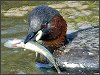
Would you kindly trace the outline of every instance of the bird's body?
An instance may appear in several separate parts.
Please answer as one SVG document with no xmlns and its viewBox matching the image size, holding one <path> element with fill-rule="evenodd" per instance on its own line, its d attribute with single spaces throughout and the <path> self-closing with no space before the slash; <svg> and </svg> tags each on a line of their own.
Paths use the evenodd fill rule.
<svg viewBox="0 0 100 75">
<path fill-rule="evenodd" d="M 63 18 L 59 13 L 58 11 L 50 7 L 46 6 L 39 6 L 32 10 L 32 12 L 29 18 L 29 33 L 26 39 L 25 38 L 25 43 L 26 43 L 36 35 L 36 33 L 40 30 L 42 30 L 43 33 L 40 39 L 40 41 L 41 39 L 43 44 L 48 50 L 49 48 L 49 51 L 53 54 L 54 49 L 61 47 L 63 44 L 64 46 L 65 35 L 66 37 L 67 26 L 66 22 Z"/>
</svg>

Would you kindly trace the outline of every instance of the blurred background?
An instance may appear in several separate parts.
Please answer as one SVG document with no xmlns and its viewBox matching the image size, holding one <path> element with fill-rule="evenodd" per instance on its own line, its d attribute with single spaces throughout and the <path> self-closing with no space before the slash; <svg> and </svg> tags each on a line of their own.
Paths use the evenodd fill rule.
<svg viewBox="0 0 100 75">
<path fill-rule="evenodd" d="M 1 73 L 4 74 L 33 74 L 56 73 L 52 70 L 53 71 L 46 70 L 42 71 L 36 67 L 34 59 L 35 59 L 35 53 L 31 51 L 26 50 L 25 52 L 23 49 L 12 49 L 6 48 L 3 46 L 4 42 L 6 42 L 8 39 L 17 38 L 21 39 L 20 38 L 24 39 L 27 34 L 28 30 L 28 19 L 30 12 L 31 14 L 32 9 L 38 6 L 42 5 L 46 5 L 56 9 L 56 11 L 57 9 L 66 21 L 68 26 L 68 30 L 78 30 L 80 26 L 99 26 L 99 1 L 1 1 Z"/>
</svg>

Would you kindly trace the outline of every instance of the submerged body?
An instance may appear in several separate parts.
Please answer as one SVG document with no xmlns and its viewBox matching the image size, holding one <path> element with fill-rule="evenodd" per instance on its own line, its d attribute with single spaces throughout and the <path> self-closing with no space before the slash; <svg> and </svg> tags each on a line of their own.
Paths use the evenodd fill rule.
<svg viewBox="0 0 100 75">
<path fill-rule="evenodd" d="M 53 55 L 54 49 L 56 49 L 62 46 L 63 45 L 64 45 L 65 38 L 66 36 L 67 26 L 66 22 L 63 18 L 59 13 L 58 11 L 50 7 L 46 6 L 39 6 L 32 10 L 32 13 L 30 14 L 29 21 L 29 31 L 28 35 L 25 40 L 24 42 L 25 44 L 32 39 L 34 39 L 34 41 L 43 40 L 42 41 L 43 46 L 45 46 Z M 37 40 L 36 39 L 37 36 L 38 38 L 38 35 L 36 35 L 38 31 L 40 31 L 41 29 L 42 33 L 41 37 Z"/>
</svg>

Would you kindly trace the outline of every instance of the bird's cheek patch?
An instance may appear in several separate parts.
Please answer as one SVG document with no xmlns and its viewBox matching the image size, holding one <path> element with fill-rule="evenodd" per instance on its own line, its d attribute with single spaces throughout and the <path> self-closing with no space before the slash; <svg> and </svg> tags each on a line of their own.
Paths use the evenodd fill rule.
<svg viewBox="0 0 100 75">
<path fill-rule="evenodd" d="M 40 40 L 42 36 L 43 32 L 41 30 L 37 32 L 39 33 L 36 34 L 36 41 Z"/>
</svg>

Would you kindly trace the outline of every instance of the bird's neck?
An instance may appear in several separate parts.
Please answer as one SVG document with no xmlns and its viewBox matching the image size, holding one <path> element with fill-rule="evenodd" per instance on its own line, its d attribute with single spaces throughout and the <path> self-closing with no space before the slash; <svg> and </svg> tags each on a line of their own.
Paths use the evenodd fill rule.
<svg viewBox="0 0 100 75">
<path fill-rule="evenodd" d="M 43 43 L 47 48 L 52 49 L 56 49 L 64 45 L 65 36 L 61 35 L 56 38 L 57 39 L 47 41 L 43 41 Z"/>
</svg>

